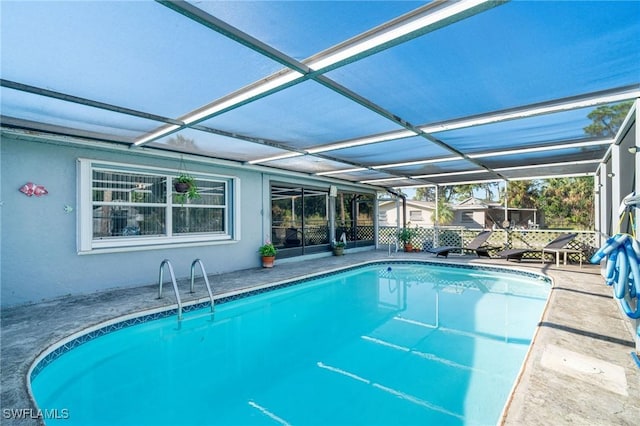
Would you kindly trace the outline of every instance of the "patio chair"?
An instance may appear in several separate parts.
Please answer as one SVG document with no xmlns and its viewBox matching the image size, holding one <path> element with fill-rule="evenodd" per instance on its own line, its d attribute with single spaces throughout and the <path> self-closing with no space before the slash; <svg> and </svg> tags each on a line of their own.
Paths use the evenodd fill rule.
<svg viewBox="0 0 640 426">
<path fill-rule="evenodd" d="M 541 249 L 537 248 L 514 249 L 510 249 L 502 251 L 497 254 L 502 258 L 506 258 L 506 260 L 516 260 L 520 262 L 524 254 L 541 251 L 541 255 L 544 261 L 544 252 L 552 252 L 557 254 L 563 252 L 567 252 L 565 246 L 577 236 L 577 233 L 570 233 L 568 234 L 563 234 L 557 237 Z"/>
<path fill-rule="evenodd" d="M 425 248 L 425 251 L 436 254 L 436 257 L 441 256 L 448 257 L 449 252 L 453 250 L 468 251 L 475 252 L 478 256 L 491 257 L 489 251 L 492 250 L 497 250 L 501 248 L 500 246 L 493 246 L 487 245 L 487 241 L 490 237 L 493 231 L 482 231 L 468 244 L 462 247 L 454 246 L 445 246 L 433 248 Z"/>
</svg>

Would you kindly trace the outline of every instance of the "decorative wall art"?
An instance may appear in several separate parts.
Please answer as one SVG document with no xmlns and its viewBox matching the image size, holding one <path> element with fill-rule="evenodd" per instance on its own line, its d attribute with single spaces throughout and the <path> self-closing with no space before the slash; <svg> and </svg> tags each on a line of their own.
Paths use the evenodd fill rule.
<svg viewBox="0 0 640 426">
<path fill-rule="evenodd" d="M 47 190 L 44 186 L 39 184 L 35 184 L 31 182 L 28 182 L 19 189 L 19 191 L 30 197 L 34 195 L 39 197 L 40 196 L 48 194 Z"/>
</svg>

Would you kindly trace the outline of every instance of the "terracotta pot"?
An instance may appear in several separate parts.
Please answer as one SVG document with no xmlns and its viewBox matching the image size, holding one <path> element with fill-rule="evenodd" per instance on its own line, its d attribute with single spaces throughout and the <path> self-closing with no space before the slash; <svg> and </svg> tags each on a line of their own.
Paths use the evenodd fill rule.
<svg viewBox="0 0 640 426">
<path fill-rule="evenodd" d="M 413 250 L 413 245 L 410 243 L 405 243 L 404 247 L 404 251 L 407 252 L 412 252 Z"/>
<path fill-rule="evenodd" d="M 262 256 L 262 266 L 265 268 L 271 268 L 274 266 L 275 256 Z"/>
</svg>

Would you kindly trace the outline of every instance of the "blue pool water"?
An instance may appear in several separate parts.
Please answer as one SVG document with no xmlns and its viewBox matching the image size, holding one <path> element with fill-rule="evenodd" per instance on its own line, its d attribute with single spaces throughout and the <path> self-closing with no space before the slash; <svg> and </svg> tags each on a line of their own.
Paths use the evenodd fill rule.
<svg viewBox="0 0 640 426">
<path fill-rule="evenodd" d="M 133 325 L 93 339 L 63 353 L 32 376 L 32 390 L 39 408 L 68 413 L 68 418 L 47 420 L 47 424 L 74 425 L 393 425 L 475 425 L 496 424 L 523 361 L 550 290 L 549 282 L 533 276 L 446 266 L 392 263 L 371 265 L 217 305 L 213 315 L 207 309 L 186 313 L 179 327 L 175 316 Z"/>
</svg>

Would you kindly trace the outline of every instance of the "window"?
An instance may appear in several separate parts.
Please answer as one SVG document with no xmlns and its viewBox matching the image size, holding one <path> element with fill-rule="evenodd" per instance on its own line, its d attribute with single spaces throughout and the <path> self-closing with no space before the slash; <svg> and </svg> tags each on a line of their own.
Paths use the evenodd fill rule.
<svg viewBox="0 0 640 426">
<path fill-rule="evenodd" d="M 466 211 L 468 212 L 461 212 L 461 221 L 464 223 L 471 223 L 475 222 L 474 217 L 474 213 L 470 211 Z"/>
<path fill-rule="evenodd" d="M 379 211 L 378 216 L 378 221 L 381 226 L 386 226 L 387 224 L 388 218 L 387 216 L 388 212 L 384 211 Z"/>
<path fill-rule="evenodd" d="M 178 172 L 158 169 L 98 162 L 81 159 L 79 163 L 79 181 L 80 215 L 79 238 L 80 252 L 104 249 L 185 243 L 196 243 L 231 240 L 234 234 L 233 195 L 237 185 L 236 178 L 193 173 L 200 198 L 187 199 L 175 191 L 174 185 Z"/>
<path fill-rule="evenodd" d="M 410 210 L 410 215 L 409 220 L 413 222 L 416 221 L 423 221 L 422 211 L 420 210 Z"/>
</svg>

